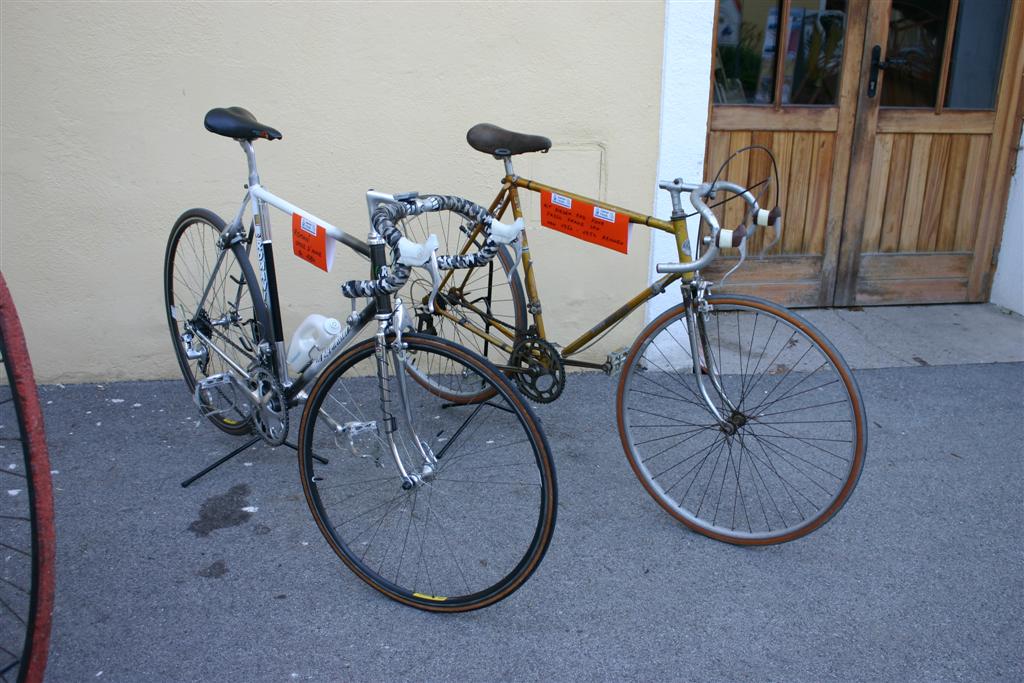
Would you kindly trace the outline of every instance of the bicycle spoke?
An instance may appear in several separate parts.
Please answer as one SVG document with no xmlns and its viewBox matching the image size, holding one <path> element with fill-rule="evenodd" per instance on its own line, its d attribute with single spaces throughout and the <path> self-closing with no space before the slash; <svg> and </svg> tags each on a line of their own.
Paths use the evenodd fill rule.
<svg viewBox="0 0 1024 683">
<path fill-rule="evenodd" d="M 842 487 L 859 469 L 863 454 L 857 432 L 851 383 L 823 347 L 787 314 L 759 303 L 717 303 L 698 313 L 700 376 L 679 372 L 678 358 L 693 358 L 679 330 L 686 330 L 687 312 L 682 305 L 643 332 L 646 366 L 626 368 L 619 400 L 627 452 L 640 476 L 656 485 L 647 488 L 663 507 L 696 531 L 738 543 L 773 542 L 797 537 L 823 523 L 834 510 L 836 497 L 849 495 L 850 487 Z M 710 419 L 711 407 L 700 393 L 700 379 L 721 413 L 722 422 Z"/>
</svg>

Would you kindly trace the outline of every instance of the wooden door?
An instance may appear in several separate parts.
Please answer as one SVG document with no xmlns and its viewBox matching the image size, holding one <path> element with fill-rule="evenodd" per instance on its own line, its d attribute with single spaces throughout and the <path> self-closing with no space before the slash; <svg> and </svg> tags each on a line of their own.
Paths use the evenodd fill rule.
<svg viewBox="0 0 1024 683">
<path fill-rule="evenodd" d="M 987 301 L 994 269 L 993 254 L 1004 219 L 1011 170 L 1020 129 L 1016 114 L 1024 65 L 1021 41 L 1024 30 L 1024 2 L 1009 0 L 894 0 L 871 2 L 862 56 L 862 75 L 845 220 L 834 304 L 839 305 Z M 877 85 L 871 93 L 871 74 L 877 73 Z M 884 59 L 884 69 L 872 66 Z"/>
<path fill-rule="evenodd" d="M 1020 88 L 1022 2 L 1011 0 L 739 0 L 719 0 L 705 174 L 712 177 L 729 154 L 749 144 L 761 144 L 774 150 L 782 181 L 777 200 L 785 215 L 783 240 L 735 273 L 721 290 L 756 293 L 796 306 L 985 300 L 989 290 L 992 251 L 1001 226 L 1009 180 L 1007 147 Z M 767 175 L 767 157 L 736 158 L 722 176 L 755 185 Z M 976 42 L 961 38 L 1001 29 L 985 56 L 965 49 Z M 879 60 L 893 60 L 880 70 L 874 95 L 867 94 L 874 45 L 879 45 Z M 726 226 L 742 219 L 741 207 L 734 202 L 717 209 Z M 712 280 L 735 262 L 723 259 L 711 274 Z M 988 78 L 991 87 L 963 88 Z M 750 253 L 764 246 L 755 240 Z"/>
</svg>

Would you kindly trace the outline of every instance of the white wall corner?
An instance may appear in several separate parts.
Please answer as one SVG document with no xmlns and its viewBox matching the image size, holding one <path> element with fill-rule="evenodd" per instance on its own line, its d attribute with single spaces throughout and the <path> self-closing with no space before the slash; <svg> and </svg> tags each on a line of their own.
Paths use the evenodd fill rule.
<svg viewBox="0 0 1024 683">
<path fill-rule="evenodd" d="M 715 0 L 666 0 L 658 166 L 658 180 L 666 180 L 681 177 L 690 182 L 702 179 L 708 119 L 708 109 Z M 652 229 L 649 278 L 652 282 L 660 277 L 654 269 L 658 262 L 678 262 L 674 237 Z M 675 287 L 648 302 L 645 316 L 648 321 L 682 300 L 679 289 Z M 654 206 L 655 216 L 666 217 L 671 213 L 671 201 L 667 192 L 657 191 Z"/>
<path fill-rule="evenodd" d="M 1024 315 L 1024 180 L 1022 168 L 1024 164 L 1024 156 L 1018 152 L 1017 168 L 1011 182 L 1000 250 L 990 298 L 991 302 L 1020 314 Z M 1024 145 L 1024 133 L 1019 144 Z"/>
</svg>

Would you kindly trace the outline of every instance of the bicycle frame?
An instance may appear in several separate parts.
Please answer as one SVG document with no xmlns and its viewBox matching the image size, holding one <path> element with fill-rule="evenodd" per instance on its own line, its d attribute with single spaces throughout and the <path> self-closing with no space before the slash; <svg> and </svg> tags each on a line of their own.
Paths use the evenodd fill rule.
<svg viewBox="0 0 1024 683">
<path fill-rule="evenodd" d="M 272 344 L 275 371 L 291 404 L 328 363 L 341 353 L 351 340 L 378 314 L 380 302 L 372 301 L 361 310 L 352 312 L 346 319 L 347 327 L 298 377 L 291 377 L 287 364 L 277 285 L 270 220 L 268 207 L 273 207 L 287 214 L 298 214 L 324 228 L 328 237 L 342 243 L 369 259 L 371 255 L 371 246 L 328 222 L 272 193 L 260 184 L 252 143 L 242 139 L 241 145 L 246 154 L 249 168 L 249 180 L 241 205 L 223 234 L 224 253 L 230 248 L 240 249 L 242 253 L 237 254 L 246 278 L 256 277 L 252 271 L 248 251 L 240 245 L 247 240 L 250 248 L 255 245 L 259 270 L 261 300 L 253 303 L 265 333 L 266 341 Z M 251 206 L 252 230 L 249 236 L 243 222 Z M 234 365 L 210 340 L 203 340 L 229 364 Z M 209 285 L 200 302 L 201 306 L 209 289 Z M 377 193 L 377 201 L 386 196 Z M 220 263 L 212 271 L 215 277 Z M 234 368 L 243 373 L 245 369 Z"/>
<path fill-rule="evenodd" d="M 305 401 L 303 391 L 372 319 L 379 323 L 375 338 L 375 352 L 382 412 L 381 437 L 396 465 L 405 488 L 416 486 L 431 478 L 437 461 L 415 432 L 410 432 L 423 463 L 411 470 L 405 466 L 394 438 L 399 426 L 388 408 L 391 379 L 395 380 L 399 401 L 412 431 L 412 420 L 407 399 L 404 373 L 399 369 L 405 361 L 401 338 L 404 321 L 404 309 L 401 301 L 394 307 L 390 294 L 378 294 L 361 310 L 354 310 L 346 319 L 346 328 L 295 377 L 291 377 L 286 361 L 268 207 L 305 218 L 325 229 L 327 236 L 350 247 L 370 260 L 372 273 L 376 274 L 386 263 L 386 245 L 382 238 L 371 231 L 368 242 L 364 242 L 272 193 L 260 184 L 251 142 L 242 140 L 241 144 L 246 153 L 249 165 L 249 182 L 240 207 L 223 232 L 219 242 L 221 252 L 198 304 L 201 309 L 228 251 L 232 250 L 240 264 L 243 279 L 237 282 L 236 304 L 247 282 L 254 282 L 257 276 L 252 267 L 249 248 L 256 244 L 261 296 L 253 302 L 254 312 L 263 332 L 257 342 L 264 357 L 269 354 L 289 408 Z M 210 339 L 194 329 L 190 334 L 198 336 L 210 350 L 217 354 L 241 377 L 249 377 L 246 369 L 240 367 Z M 391 195 L 370 191 L 367 196 L 370 215 L 380 202 L 395 200 Z M 336 423 L 325 412 L 324 417 L 340 435 L 353 426 Z M 252 229 L 247 231 L 242 220 L 251 206 Z M 387 343 L 386 338 L 391 331 L 396 335 L 395 344 Z M 389 357 L 394 371 L 389 370 Z"/>
<path fill-rule="evenodd" d="M 519 188 L 538 193 L 554 192 L 628 217 L 631 224 L 642 225 L 671 234 L 675 237 L 678 256 L 681 263 L 691 263 L 690 255 L 683 249 L 688 237 L 685 216 L 681 210 L 674 210 L 672 219 L 667 221 L 518 176 L 514 173 L 510 159 L 505 157 L 506 176 L 502 180 L 502 187 L 487 211 L 500 220 L 510 206 L 516 219 L 523 217 L 519 194 Z M 595 325 L 559 350 L 564 364 L 594 369 L 605 369 L 605 364 L 601 364 L 571 359 L 594 339 L 621 321 L 648 301 L 663 292 L 676 280 L 693 278 L 691 273 L 669 273 L 645 288 Z M 542 308 L 533 268 L 533 261 L 528 242 L 527 231 L 521 234 L 525 292 L 528 300 L 527 313 L 532 315 L 537 335 L 546 340 Z M 453 316 L 449 318 L 509 354 L 516 339 L 516 332 L 496 320 L 490 320 L 491 327 L 503 336 L 497 336 Z M 468 252 L 482 229 L 478 225 L 470 235 L 461 253 Z M 454 273 L 444 275 L 441 287 L 442 292 Z M 480 310 L 474 311 L 486 319 L 486 315 Z"/>
</svg>

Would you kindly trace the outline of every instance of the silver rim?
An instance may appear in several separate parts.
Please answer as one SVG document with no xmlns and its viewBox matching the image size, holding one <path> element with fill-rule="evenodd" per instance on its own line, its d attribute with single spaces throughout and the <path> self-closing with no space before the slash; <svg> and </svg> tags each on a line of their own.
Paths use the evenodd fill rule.
<svg viewBox="0 0 1024 683">
<path fill-rule="evenodd" d="M 862 444 L 852 394 L 832 358 L 803 331 L 768 310 L 745 305 L 716 305 L 705 319 L 709 358 L 699 351 L 701 368 L 717 367 L 725 393 L 737 409 L 732 411 L 706 381 L 720 413 L 731 421 L 732 427 L 722 428 L 700 397 L 694 376 L 685 314 L 669 317 L 645 338 L 626 371 L 621 396 L 622 422 L 630 459 L 657 499 L 672 512 L 699 531 L 739 542 L 777 539 L 811 529 L 836 510 L 835 502 L 849 494 L 848 482 L 859 473 L 858 444 Z"/>
</svg>

